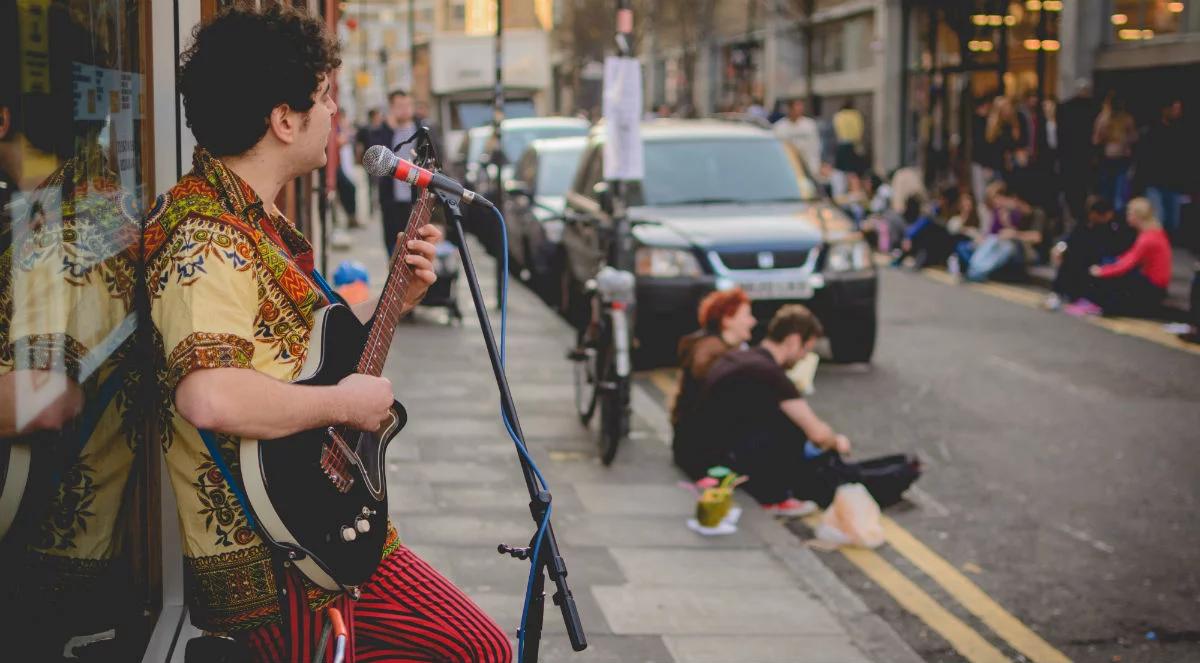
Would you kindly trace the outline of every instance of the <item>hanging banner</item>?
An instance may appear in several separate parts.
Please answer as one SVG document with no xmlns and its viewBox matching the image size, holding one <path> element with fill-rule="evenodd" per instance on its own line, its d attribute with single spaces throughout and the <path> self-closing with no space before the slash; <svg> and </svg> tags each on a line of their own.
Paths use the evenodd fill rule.
<svg viewBox="0 0 1200 663">
<path fill-rule="evenodd" d="M 603 98 L 603 113 L 606 135 L 603 160 L 604 179 L 612 181 L 641 180 L 644 176 L 643 147 L 640 132 L 642 109 L 642 83 L 640 62 L 634 58 L 610 56 L 605 59 Z"/>
</svg>

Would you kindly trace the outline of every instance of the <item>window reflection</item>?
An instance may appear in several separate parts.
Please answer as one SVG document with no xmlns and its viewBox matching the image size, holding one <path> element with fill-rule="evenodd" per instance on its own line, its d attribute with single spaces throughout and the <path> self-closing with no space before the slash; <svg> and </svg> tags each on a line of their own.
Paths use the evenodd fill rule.
<svg viewBox="0 0 1200 663">
<path fill-rule="evenodd" d="M 5 615 L 3 642 L 15 661 L 56 659 L 71 638 L 108 631 L 140 616 L 144 608 L 129 587 L 125 514 L 145 436 L 138 400 L 140 379 L 135 298 L 140 270 L 136 260 L 145 197 L 144 87 L 139 3 L 134 0 L 75 2 L 44 0 L 0 0 L 0 535 L 0 613 Z M 120 647 L 109 635 L 94 647 Z"/>
</svg>

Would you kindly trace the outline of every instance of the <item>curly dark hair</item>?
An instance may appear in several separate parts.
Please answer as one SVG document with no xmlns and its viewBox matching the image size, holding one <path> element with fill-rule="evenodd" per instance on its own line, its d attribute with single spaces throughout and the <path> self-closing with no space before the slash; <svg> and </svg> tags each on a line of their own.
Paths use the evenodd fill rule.
<svg viewBox="0 0 1200 663">
<path fill-rule="evenodd" d="M 338 43 L 327 32 L 321 20 L 296 10 L 275 5 L 261 11 L 241 4 L 222 11 L 210 21 L 193 30 L 191 45 L 182 56 L 179 85 L 188 124 L 200 145 L 217 156 L 240 155 L 255 146 L 266 132 L 271 111 L 282 104 L 297 112 L 308 112 L 314 104 L 313 95 L 321 81 L 341 64 Z"/>
</svg>

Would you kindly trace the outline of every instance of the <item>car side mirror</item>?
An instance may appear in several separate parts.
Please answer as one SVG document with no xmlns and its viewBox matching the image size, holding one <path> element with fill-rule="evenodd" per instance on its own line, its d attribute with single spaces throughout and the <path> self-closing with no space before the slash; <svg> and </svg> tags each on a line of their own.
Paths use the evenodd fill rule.
<svg viewBox="0 0 1200 663">
<path fill-rule="evenodd" d="M 612 192 L 608 182 L 604 181 L 599 181 L 593 185 L 592 190 L 593 195 L 598 202 L 601 209 L 607 214 L 612 214 L 614 209 L 614 204 Z"/>
</svg>

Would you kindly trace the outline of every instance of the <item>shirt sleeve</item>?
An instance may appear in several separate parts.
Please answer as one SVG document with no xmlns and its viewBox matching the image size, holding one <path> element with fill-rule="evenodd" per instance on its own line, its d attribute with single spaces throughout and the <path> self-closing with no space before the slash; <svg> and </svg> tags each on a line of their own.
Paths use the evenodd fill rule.
<svg viewBox="0 0 1200 663">
<path fill-rule="evenodd" d="M 1131 271 L 1140 263 L 1147 247 L 1147 243 L 1144 232 L 1138 236 L 1131 248 L 1119 256 L 1115 262 L 1101 267 L 1099 274 L 1100 278 L 1111 278 L 1121 276 Z"/>
<path fill-rule="evenodd" d="M 166 352 L 165 387 L 173 392 L 183 378 L 195 370 L 211 368 L 251 368 L 254 354 L 254 326 L 258 315 L 269 322 L 282 313 L 267 305 L 259 311 L 257 281 L 252 260 L 254 249 L 250 239 L 231 225 L 204 217 L 190 217 L 175 228 L 157 257 L 152 258 L 149 268 L 154 285 L 151 313 L 153 322 L 161 335 Z"/>
</svg>

